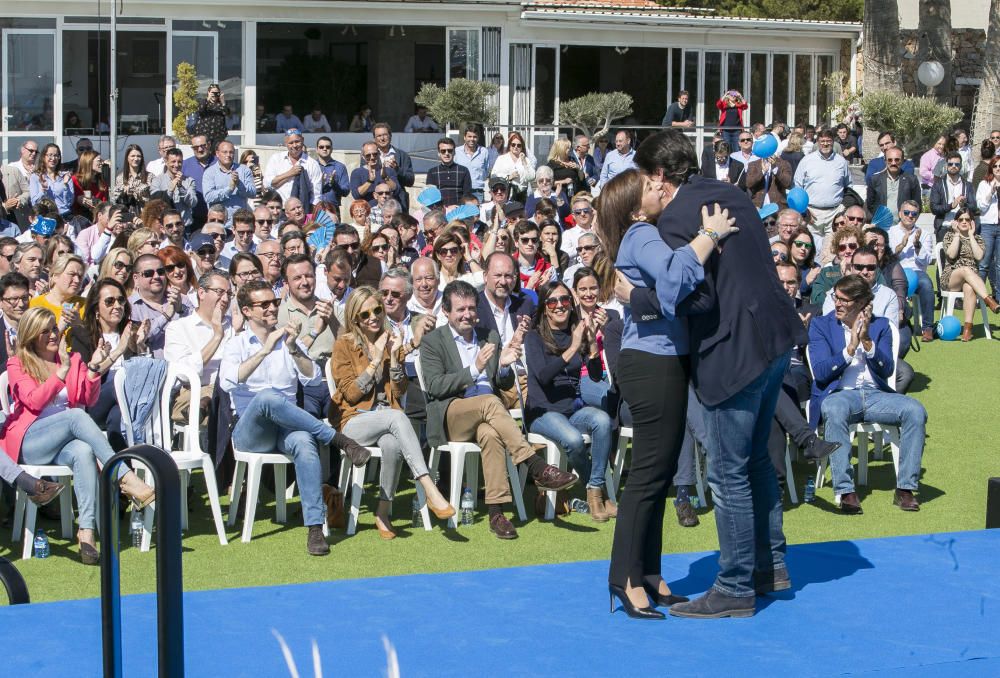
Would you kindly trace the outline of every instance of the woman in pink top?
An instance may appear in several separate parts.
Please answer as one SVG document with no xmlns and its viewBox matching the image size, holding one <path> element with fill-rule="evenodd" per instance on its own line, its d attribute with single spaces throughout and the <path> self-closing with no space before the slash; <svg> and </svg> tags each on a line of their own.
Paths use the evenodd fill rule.
<svg viewBox="0 0 1000 678">
<path fill-rule="evenodd" d="M 97 564 L 100 558 L 94 542 L 95 512 L 98 484 L 95 460 L 104 464 L 115 454 L 106 438 L 84 408 L 95 404 L 99 393 L 102 374 L 107 371 L 109 347 L 101 339 L 89 363 L 84 363 L 78 353 L 70 354 L 66 340 L 65 327 L 58 325 L 53 312 L 38 306 L 26 311 L 20 320 L 16 355 L 8 360 L 7 371 L 14 404 L 13 411 L 0 434 L 0 444 L 13 460 L 32 465 L 60 464 L 72 467 L 78 508 L 80 554 L 83 564 Z M 155 492 L 132 472 L 121 468 L 120 487 L 141 508 L 153 501 Z"/>
</svg>

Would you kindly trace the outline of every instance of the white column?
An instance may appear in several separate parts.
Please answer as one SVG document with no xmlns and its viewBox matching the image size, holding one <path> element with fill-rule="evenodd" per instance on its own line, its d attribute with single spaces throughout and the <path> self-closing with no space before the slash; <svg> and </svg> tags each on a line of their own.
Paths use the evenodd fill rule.
<svg viewBox="0 0 1000 678">
<path fill-rule="evenodd" d="M 257 72 L 256 55 L 257 23 L 253 21 L 248 21 L 243 24 L 244 29 L 243 42 L 243 50 L 244 56 L 243 61 L 244 103 L 243 126 L 243 146 L 251 146 L 256 145 L 256 127 L 257 123 L 256 114 L 257 89 L 256 80 Z"/>
</svg>

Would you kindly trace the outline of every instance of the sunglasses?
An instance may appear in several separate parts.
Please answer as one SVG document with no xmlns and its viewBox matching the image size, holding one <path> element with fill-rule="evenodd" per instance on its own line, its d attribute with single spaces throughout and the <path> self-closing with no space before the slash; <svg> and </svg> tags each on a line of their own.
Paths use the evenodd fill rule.
<svg viewBox="0 0 1000 678">
<path fill-rule="evenodd" d="M 876 264 L 852 264 L 852 267 L 855 272 L 874 272 L 878 269 Z"/>
<path fill-rule="evenodd" d="M 546 308 L 551 310 L 558 307 L 567 308 L 572 304 L 572 297 L 569 295 L 560 295 L 560 296 L 548 298 L 545 303 Z"/>
<path fill-rule="evenodd" d="M 536 237 L 522 237 L 518 240 L 523 244 L 537 244 L 540 238 Z"/>
<path fill-rule="evenodd" d="M 317 145 L 317 150 L 332 150 L 332 146 L 330 145 L 319 145 L 318 147 Z"/>
<path fill-rule="evenodd" d="M 795 240 L 792 244 L 797 247 L 805 249 L 813 249 L 813 243 L 807 241 L 803 241 Z"/>
<path fill-rule="evenodd" d="M 389 248 L 389 244 L 381 244 L 379 245 L 372 245 L 371 250 L 375 252 L 386 252 Z"/>
<path fill-rule="evenodd" d="M 507 190 L 507 188 L 503 186 L 496 186 L 498 187 L 493 187 L 491 190 L 492 193 L 505 193 Z"/>
<path fill-rule="evenodd" d="M 842 219 L 838 219 L 834 220 L 833 225 L 836 228 L 842 226 L 846 223 L 846 219 L 840 218 Z"/>
<path fill-rule="evenodd" d="M 201 144 L 199 145 L 192 145 L 192 149 L 195 150 L 203 150 L 207 148 L 207 144 Z"/>
<path fill-rule="evenodd" d="M 183 228 L 183 222 L 178 220 L 179 221 L 174 221 L 167 223 L 166 221 L 163 225 L 164 229 Z"/>
<path fill-rule="evenodd" d="M 908 217 L 915 217 L 919 215 L 919 211 L 909 210 L 902 210 L 902 214 Z"/>
<path fill-rule="evenodd" d="M 150 279 L 156 276 L 163 277 L 166 272 L 165 268 L 161 267 L 156 269 L 147 269 L 139 273 L 143 278 Z"/>
<path fill-rule="evenodd" d="M 741 143 L 749 143 L 753 140 L 749 138 L 742 138 L 738 140 L 740 144 Z"/>
<path fill-rule="evenodd" d="M 403 293 L 395 290 L 380 290 L 380 293 L 385 297 L 390 297 L 393 299 L 399 300 L 403 297 Z"/>
<path fill-rule="evenodd" d="M 462 249 L 456 246 L 452 246 L 450 247 L 443 247 L 437 250 L 438 254 L 442 256 L 456 256 Z"/>
<path fill-rule="evenodd" d="M 280 306 L 280 302 L 277 298 L 256 302 L 251 302 L 249 307 L 258 307 L 262 310 L 267 310 L 270 308 L 276 309 Z"/>
<path fill-rule="evenodd" d="M 171 264 L 165 265 L 164 269 L 167 274 L 173 273 L 177 269 L 186 270 L 186 264 Z"/>
<path fill-rule="evenodd" d="M 368 154 L 363 154 L 362 158 L 369 159 L 373 159 L 378 157 L 378 153 L 370 153 Z"/>
<path fill-rule="evenodd" d="M 438 153 L 442 155 L 453 155 L 455 151 L 451 148 L 441 148 L 443 149 L 438 149 Z"/>
<path fill-rule="evenodd" d="M 843 243 L 838 246 L 838 251 L 849 251 L 847 250 L 853 251 L 857 249 L 858 245 L 855 243 Z"/>
<path fill-rule="evenodd" d="M 388 191 L 377 191 L 373 193 L 375 194 L 373 195 L 380 196 L 390 196 L 392 192 Z"/>
<path fill-rule="evenodd" d="M 887 158 L 886 161 L 889 164 L 898 164 L 902 162 L 902 158 Z"/>
<path fill-rule="evenodd" d="M 216 247 L 208 245 L 198 249 L 196 252 L 199 256 L 205 257 L 214 255 L 216 252 Z"/>
<path fill-rule="evenodd" d="M 514 142 L 509 145 L 511 149 L 512 148 L 521 148 L 523 147 L 522 144 L 515 142 Z"/>
<path fill-rule="evenodd" d="M 101 300 L 106 308 L 111 308 L 117 305 L 124 306 L 126 302 L 126 297 L 118 295 L 120 296 L 116 296 L 106 297 Z"/>
<path fill-rule="evenodd" d="M 274 225 L 274 220 L 272 219 L 255 219 L 255 223 L 258 224 Z"/>
<path fill-rule="evenodd" d="M 863 223 L 864 221 L 864 217 L 862 216 L 847 216 L 845 217 L 846 221 L 856 223 Z"/>
<path fill-rule="evenodd" d="M 763 223 L 766 227 L 773 226 L 777 223 L 777 219 L 775 218 L 767 218 L 763 220 Z"/>
<path fill-rule="evenodd" d="M 378 318 L 383 314 L 384 310 L 383 306 L 378 305 L 369 311 L 365 310 L 359 312 L 358 316 L 361 321 L 366 321 L 372 317 Z"/>
<path fill-rule="evenodd" d="M 112 265 L 115 271 L 120 271 L 124 270 L 130 272 L 132 268 L 132 265 L 119 261 L 115 261 Z"/>
<path fill-rule="evenodd" d="M 360 249 L 360 243 L 356 242 L 346 244 L 339 246 L 350 252 L 352 251 L 356 251 Z"/>
<path fill-rule="evenodd" d="M 576 249 L 577 253 L 589 252 L 593 251 L 597 249 L 597 245 L 587 245 L 583 246 L 578 246 Z"/>
<path fill-rule="evenodd" d="M 962 163 L 960 162 L 950 162 L 946 163 L 947 167 L 961 167 Z"/>
<path fill-rule="evenodd" d="M 787 262 L 787 255 L 782 252 L 778 250 L 771 250 L 772 257 L 776 257 L 779 261 L 783 262 Z"/>
<path fill-rule="evenodd" d="M 592 213 L 593 210 L 590 208 L 583 208 L 585 209 L 580 209 L 574 210 L 571 212 L 575 215 L 584 215 Z"/>
</svg>

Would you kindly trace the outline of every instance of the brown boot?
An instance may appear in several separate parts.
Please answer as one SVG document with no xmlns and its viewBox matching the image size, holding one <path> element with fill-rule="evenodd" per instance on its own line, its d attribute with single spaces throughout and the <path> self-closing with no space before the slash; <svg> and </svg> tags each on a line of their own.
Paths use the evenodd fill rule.
<svg viewBox="0 0 1000 678">
<path fill-rule="evenodd" d="M 973 323 L 964 323 L 963 326 L 962 332 L 960 337 L 962 342 L 967 342 L 972 339 L 973 329 Z"/>
<path fill-rule="evenodd" d="M 984 298 L 984 302 L 992 313 L 1000 313 L 1000 303 L 991 295 Z"/>
<path fill-rule="evenodd" d="M 615 502 L 611 501 L 608 496 L 607 488 L 606 486 L 601 488 L 602 492 L 603 502 L 604 509 L 609 518 L 617 518 L 618 512 L 618 508 Z"/>
<path fill-rule="evenodd" d="M 587 495 L 587 503 L 592 519 L 597 522 L 607 522 L 609 517 L 604 507 L 603 489 L 598 487 L 589 487 L 586 489 Z"/>
</svg>

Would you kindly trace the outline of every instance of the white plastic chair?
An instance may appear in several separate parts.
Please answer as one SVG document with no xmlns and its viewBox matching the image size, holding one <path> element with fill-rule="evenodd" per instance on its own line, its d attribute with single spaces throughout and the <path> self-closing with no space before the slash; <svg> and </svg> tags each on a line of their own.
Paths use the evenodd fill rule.
<svg viewBox="0 0 1000 678">
<path fill-rule="evenodd" d="M 371 455 L 370 460 L 363 466 L 354 466 L 346 455 L 342 457 L 339 475 L 339 485 L 347 500 L 349 494 L 350 506 L 346 531 L 347 535 L 352 535 L 356 533 L 363 491 L 364 480 L 369 463 L 382 461 L 382 450 L 376 446 L 366 446 Z M 420 483 L 415 481 L 415 488 L 425 531 L 432 531 L 432 527 L 425 494 Z M 331 399 L 336 395 L 336 385 L 332 371 L 332 358 L 326 362 L 325 375 Z M 394 482 L 398 487 L 399 473 L 402 465 L 397 463 L 397 474 Z M 348 483 L 351 487 L 348 493 Z"/>
<path fill-rule="evenodd" d="M 463 475 L 467 486 L 472 490 L 474 506 L 478 499 L 477 495 L 479 458 L 482 449 L 476 444 L 469 442 L 450 441 L 431 450 L 431 470 L 436 473 L 441 453 L 451 453 L 450 502 L 457 513 L 449 521 L 449 527 L 458 528 Z M 518 491 L 520 484 L 520 475 L 509 453 L 505 455 L 509 482 L 511 482 L 515 506 L 519 519 L 524 523 L 527 519 L 522 492 Z M 426 392 L 421 363 L 419 356 L 414 363 L 421 389 Z"/>
<path fill-rule="evenodd" d="M 851 436 L 851 445 L 857 440 L 858 454 L 858 471 L 857 476 L 859 485 L 868 485 L 868 440 L 870 435 L 877 439 L 876 448 L 881 448 L 882 435 L 889 439 L 892 453 L 894 467 L 897 474 L 899 467 L 899 450 L 901 433 L 899 427 L 894 425 L 863 422 L 854 425 L 849 429 Z M 894 358 L 894 368 L 887 382 L 891 388 L 895 388 L 900 338 L 898 330 L 890 321 L 889 326 L 892 339 L 892 354 Z M 817 489 L 823 486 L 828 458 L 824 458 L 818 465 L 815 484 Z M 807 346 L 807 359 L 812 371 L 812 363 Z M 839 505 L 839 495 L 835 499 Z"/>
<path fill-rule="evenodd" d="M 59 498 L 60 510 L 61 536 L 65 539 L 71 539 L 73 518 L 71 481 L 73 476 L 72 468 L 61 465 L 34 465 L 20 464 L 23 471 L 35 477 L 52 477 L 63 479 L 66 486 Z M 37 505 L 30 501 L 24 490 L 16 487 L 16 495 L 13 524 L 12 543 L 23 539 L 22 559 L 30 559 L 33 552 L 33 544 L 37 518 Z M 0 377 L 0 410 L 8 416 L 11 412 L 8 374 L 4 372 Z"/>
<path fill-rule="evenodd" d="M 940 294 L 942 298 L 942 318 L 952 315 L 955 307 L 956 301 L 960 299 L 964 299 L 964 294 L 960 291 L 951 291 L 940 288 Z M 993 339 L 989 321 L 988 311 L 985 302 L 981 299 L 977 299 L 978 308 L 980 312 L 986 337 L 989 341 Z M 944 243 L 942 242 L 935 245 L 935 260 L 939 273 L 943 271 L 944 263 Z"/>
</svg>

